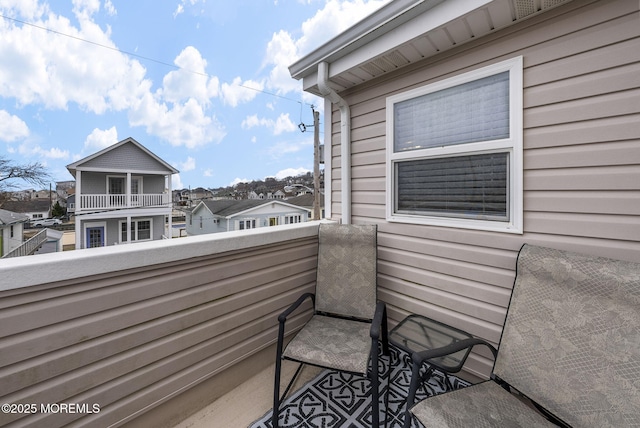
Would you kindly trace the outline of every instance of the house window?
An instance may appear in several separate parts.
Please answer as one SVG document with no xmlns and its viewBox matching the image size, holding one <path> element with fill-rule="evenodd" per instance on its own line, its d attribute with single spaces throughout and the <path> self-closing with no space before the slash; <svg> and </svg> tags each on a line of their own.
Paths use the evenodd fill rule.
<svg viewBox="0 0 640 428">
<path fill-rule="evenodd" d="M 256 227 L 256 220 L 254 219 L 247 219 L 245 220 L 240 220 L 239 223 L 239 230 L 242 230 L 254 228 Z"/>
<path fill-rule="evenodd" d="M 285 224 L 291 224 L 298 223 L 302 222 L 302 216 L 300 215 L 286 215 L 285 218 Z"/>
<path fill-rule="evenodd" d="M 150 219 L 132 219 L 130 224 L 131 238 L 131 242 L 140 241 L 146 241 L 152 239 L 152 223 Z M 127 221 L 120 221 L 120 229 L 121 233 L 120 242 L 127 242 Z"/>
<path fill-rule="evenodd" d="M 389 97 L 387 101 L 387 172 L 389 177 L 387 191 L 387 220 L 392 221 L 509 232 L 522 233 L 522 57 L 510 60 Z"/>
<path fill-rule="evenodd" d="M 108 194 L 126 194 L 126 178 L 124 177 L 108 176 Z"/>
</svg>

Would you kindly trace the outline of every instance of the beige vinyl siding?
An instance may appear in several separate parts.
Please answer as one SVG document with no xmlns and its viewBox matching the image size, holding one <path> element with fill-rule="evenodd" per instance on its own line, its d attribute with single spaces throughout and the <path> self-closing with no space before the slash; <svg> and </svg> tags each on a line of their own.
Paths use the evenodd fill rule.
<svg viewBox="0 0 640 428">
<path fill-rule="evenodd" d="M 576 1 L 436 56 L 341 93 L 352 108 L 352 222 L 357 223 L 377 223 L 379 227 L 379 276 L 380 296 L 389 304 L 389 315 L 395 323 L 409 313 L 420 313 L 451 324 L 498 344 L 514 277 L 517 252 L 524 242 L 640 262 L 640 71 L 640 16 L 636 0 L 596 1 Z M 385 221 L 385 101 L 386 97 L 520 55 L 524 61 L 524 233 L 520 235 L 392 223 Z M 339 219 L 340 186 L 339 114 L 334 110 L 332 116 L 333 188 L 334 218 Z M 477 349 L 465 369 L 474 374 L 488 374 L 493 364 L 486 351 Z"/>
<path fill-rule="evenodd" d="M 117 426 L 148 410 L 273 344 L 277 335 L 277 315 L 302 293 L 313 289 L 317 259 L 317 235 L 203 256 L 125 270 L 112 266 L 113 271 L 97 275 L 44 284 L 0 292 L 0 403 L 98 403 L 101 412 L 93 414 L 38 414 L 32 415 L 0 414 L 0 427 L 14 422 L 20 426 L 58 427 L 72 422 L 77 426 Z M 291 318 L 291 330 L 299 327 L 307 314 L 303 311 Z M 131 256 L 143 260 L 150 253 L 132 248 Z M 164 409 L 165 414 L 180 414 L 182 409 Z M 156 252 L 165 251 L 165 247 L 154 246 Z M 207 403 L 216 397 L 204 397 Z"/>
</svg>

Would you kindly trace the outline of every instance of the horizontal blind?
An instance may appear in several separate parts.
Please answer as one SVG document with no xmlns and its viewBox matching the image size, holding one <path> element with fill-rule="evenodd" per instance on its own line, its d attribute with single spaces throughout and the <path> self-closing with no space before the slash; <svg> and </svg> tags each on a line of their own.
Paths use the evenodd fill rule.
<svg viewBox="0 0 640 428">
<path fill-rule="evenodd" d="M 476 142 L 509 138 L 509 71 L 501 73 L 396 103 L 394 107 L 394 152 L 398 152 Z"/>
<path fill-rule="evenodd" d="M 472 155 L 395 162 L 396 187 L 396 213 L 444 216 L 491 220 L 508 221 L 508 153 L 492 153 L 488 154 Z"/>
</svg>

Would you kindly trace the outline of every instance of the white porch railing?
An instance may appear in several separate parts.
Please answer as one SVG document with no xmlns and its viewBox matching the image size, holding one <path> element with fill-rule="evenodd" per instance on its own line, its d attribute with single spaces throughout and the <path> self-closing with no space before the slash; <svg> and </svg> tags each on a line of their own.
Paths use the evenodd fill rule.
<svg viewBox="0 0 640 428">
<path fill-rule="evenodd" d="M 170 199 L 167 193 L 159 194 L 133 194 L 128 196 L 123 194 L 89 194 L 80 196 L 80 205 L 74 208 L 83 210 L 88 209 L 128 208 L 126 207 L 161 207 L 170 205 Z"/>
</svg>

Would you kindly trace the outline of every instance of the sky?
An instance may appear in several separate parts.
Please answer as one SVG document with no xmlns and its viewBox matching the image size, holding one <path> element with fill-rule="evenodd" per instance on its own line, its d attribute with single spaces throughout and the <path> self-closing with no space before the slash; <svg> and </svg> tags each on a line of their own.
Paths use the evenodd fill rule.
<svg viewBox="0 0 640 428">
<path fill-rule="evenodd" d="M 380 7 L 389 0 L 50 0 L 0 0 L 0 156 L 21 164 L 41 162 L 55 181 L 73 180 L 65 166 L 130 136 L 181 172 L 172 177 L 172 189 L 228 186 L 239 182 L 291 176 L 313 171 L 313 105 L 323 122 L 323 100 L 302 91 L 302 83 L 291 78 L 287 67 Z M 298 126 L 301 122 L 308 126 L 303 134 Z"/>
</svg>

